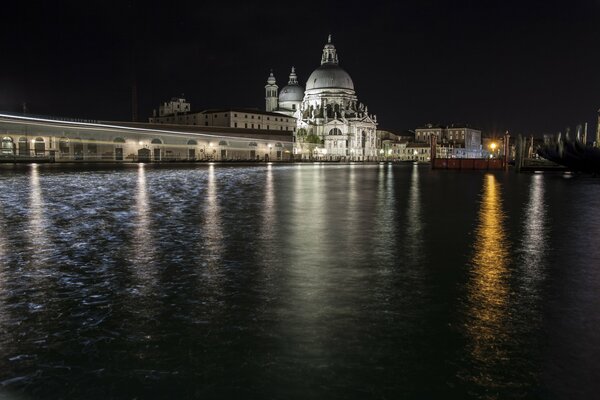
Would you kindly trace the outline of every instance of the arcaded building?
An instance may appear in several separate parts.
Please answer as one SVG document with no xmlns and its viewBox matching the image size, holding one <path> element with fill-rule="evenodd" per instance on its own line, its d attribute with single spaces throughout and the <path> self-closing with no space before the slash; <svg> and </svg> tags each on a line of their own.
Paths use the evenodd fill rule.
<svg viewBox="0 0 600 400">
<path fill-rule="evenodd" d="M 126 122 L 105 122 L 40 118 L 0 114 L 0 162 L 36 161 L 71 162 L 119 162 L 218 161 L 282 161 L 291 159 L 293 139 L 291 132 L 244 129 L 236 128 L 170 125 L 158 126 L 153 124 Z"/>
</svg>

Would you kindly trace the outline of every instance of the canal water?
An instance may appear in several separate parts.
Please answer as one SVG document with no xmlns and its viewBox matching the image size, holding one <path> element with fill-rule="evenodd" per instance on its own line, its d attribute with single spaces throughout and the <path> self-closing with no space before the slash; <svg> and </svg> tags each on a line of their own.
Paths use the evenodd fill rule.
<svg viewBox="0 0 600 400">
<path fill-rule="evenodd" d="M 242 165 L 61 167 L 57 165 L 0 167 L 0 397 L 8 399 L 124 399 L 141 398 L 342 399 L 504 398 L 595 399 L 600 388 L 600 179 L 586 176 L 440 171 L 420 165 Z"/>
</svg>

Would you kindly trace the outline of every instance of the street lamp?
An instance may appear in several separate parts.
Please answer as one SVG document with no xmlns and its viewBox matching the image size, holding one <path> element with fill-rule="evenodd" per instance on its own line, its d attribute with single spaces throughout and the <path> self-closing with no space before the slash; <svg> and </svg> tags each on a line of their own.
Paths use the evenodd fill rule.
<svg viewBox="0 0 600 400">
<path fill-rule="evenodd" d="M 491 150 L 490 158 L 492 158 L 495 153 L 496 150 L 498 146 L 496 142 L 491 142 L 489 146 Z"/>
</svg>

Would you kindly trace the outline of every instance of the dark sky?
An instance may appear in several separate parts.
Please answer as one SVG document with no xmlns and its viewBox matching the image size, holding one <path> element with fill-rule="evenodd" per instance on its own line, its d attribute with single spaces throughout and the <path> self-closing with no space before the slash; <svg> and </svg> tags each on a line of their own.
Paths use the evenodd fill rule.
<svg viewBox="0 0 600 400">
<path fill-rule="evenodd" d="M 332 33 L 342 67 L 351 73 L 359 99 L 377 116 L 381 128 L 396 130 L 411 129 L 428 122 L 441 123 L 466 122 L 494 135 L 508 129 L 514 133 L 534 134 L 551 133 L 587 121 L 595 128 L 596 111 L 600 106 L 600 1 L 418 1 L 406 2 L 348 1 L 340 2 L 280 1 L 276 2 L 192 1 L 49 1 L 39 2 L 12 2 L 2 5 L 0 29 L 0 110 L 17 112 L 25 101 L 31 114 L 117 120 L 131 118 L 131 83 L 135 74 L 137 80 L 140 118 L 146 119 L 160 102 L 184 93 L 194 110 L 226 106 L 264 108 L 264 83 L 272 67 L 280 85 L 286 84 L 290 66 L 295 65 L 302 85 L 317 66 L 328 34 Z"/>
</svg>

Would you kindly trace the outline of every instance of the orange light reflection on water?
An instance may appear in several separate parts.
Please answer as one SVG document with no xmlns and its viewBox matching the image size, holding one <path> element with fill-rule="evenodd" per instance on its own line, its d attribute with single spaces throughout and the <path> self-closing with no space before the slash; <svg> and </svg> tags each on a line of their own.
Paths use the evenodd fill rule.
<svg viewBox="0 0 600 400">
<path fill-rule="evenodd" d="M 507 266 L 508 260 L 508 243 L 504 225 L 506 217 L 503 210 L 501 185 L 497 181 L 494 175 L 488 174 L 484 178 L 478 222 L 475 232 L 474 253 L 472 260 L 471 278 L 468 287 L 467 299 L 468 303 L 466 333 L 469 340 L 469 353 L 475 368 L 469 379 L 476 382 L 488 384 L 497 380 L 494 372 L 507 358 L 506 343 L 509 338 L 506 327 L 508 316 L 508 305 L 509 289 L 507 280 L 509 273 Z"/>
</svg>

